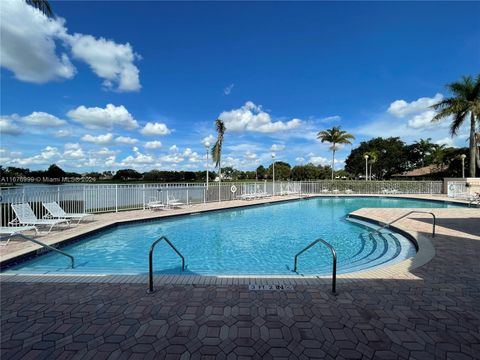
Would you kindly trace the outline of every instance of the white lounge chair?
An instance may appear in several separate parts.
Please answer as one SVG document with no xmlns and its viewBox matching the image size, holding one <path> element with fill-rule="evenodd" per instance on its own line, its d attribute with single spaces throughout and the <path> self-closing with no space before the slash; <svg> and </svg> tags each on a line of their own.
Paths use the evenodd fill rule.
<svg viewBox="0 0 480 360">
<path fill-rule="evenodd" d="M 57 202 L 51 202 L 49 203 L 42 203 L 42 204 L 48 212 L 47 216 L 45 218 L 61 219 L 72 220 L 78 220 L 77 223 L 79 225 L 80 221 L 90 217 L 93 219 L 94 215 L 86 213 L 67 213 L 61 208 Z"/>
<path fill-rule="evenodd" d="M 172 195 L 171 197 L 170 194 L 167 198 L 167 207 L 173 207 L 171 208 L 180 207 L 186 204 L 182 202 L 181 202 Z"/>
<path fill-rule="evenodd" d="M 6 246 L 15 235 L 26 231 L 34 230 L 37 235 L 38 233 L 38 229 L 34 226 L 9 226 L 5 227 L 0 227 L 0 237 L 4 237 L 7 239 L 5 243 L 0 243 L 0 246 Z"/>
<path fill-rule="evenodd" d="M 326 188 L 325 188 L 323 188 L 321 192 L 325 194 L 332 192 L 328 189 Z"/>
<path fill-rule="evenodd" d="M 24 226 L 49 227 L 47 234 L 49 233 L 55 225 L 64 224 L 69 225 L 69 221 L 65 219 L 38 219 L 28 203 L 23 203 L 21 204 L 11 204 L 12 208 L 16 216 L 16 218 L 9 223 L 12 224 L 18 224 Z"/>
<path fill-rule="evenodd" d="M 166 205 L 161 201 L 155 199 L 157 198 L 151 198 L 151 200 L 146 204 L 146 208 L 153 210 L 165 209 Z"/>
<path fill-rule="evenodd" d="M 345 192 L 347 194 L 353 194 L 354 192 L 354 191 L 350 189 L 346 189 Z"/>
</svg>

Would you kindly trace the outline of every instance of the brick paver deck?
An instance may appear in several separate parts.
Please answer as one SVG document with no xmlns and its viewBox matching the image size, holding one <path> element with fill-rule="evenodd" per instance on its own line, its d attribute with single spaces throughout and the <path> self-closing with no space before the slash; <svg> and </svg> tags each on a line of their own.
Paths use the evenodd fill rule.
<svg viewBox="0 0 480 360">
<path fill-rule="evenodd" d="M 1 359 L 49 359 L 64 358 L 87 359 L 164 359 L 224 358 L 291 359 L 323 358 L 332 359 L 367 358 L 390 359 L 480 359 L 480 210 L 435 209 L 438 219 L 437 236 L 432 240 L 436 254 L 429 262 L 420 267 L 408 270 L 410 277 L 390 276 L 380 279 L 358 277 L 355 281 L 339 282 L 338 296 L 331 295 L 329 284 L 311 286 L 297 285 L 292 292 L 249 291 L 247 286 L 164 285 L 151 295 L 146 295 L 146 284 L 32 283 L 2 282 L 1 287 Z M 397 226 L 428 236 L 430 220 L 420 215 L 400 222 Z M 395 218 L 399 209 L 364 210 L 360 214 L 379 220 Z"/>
</svg>

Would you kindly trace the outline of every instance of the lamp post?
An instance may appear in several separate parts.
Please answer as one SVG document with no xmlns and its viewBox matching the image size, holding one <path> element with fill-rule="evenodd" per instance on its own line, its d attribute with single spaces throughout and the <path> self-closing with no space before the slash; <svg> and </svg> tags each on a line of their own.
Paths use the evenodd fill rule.
<svg viewBox="0 0 480 360">
<path fill-rule="evenodd" d="M 273 197 L 275 194 L 275 155 L 276 157 L 275 153 L 273 153 L 271 154 L 273 162 L 272 166 L 273 174 L 272 193 Z"/>
<path fill-rule="evenodd" d="M 465 161 L 466 155 L 464 154 L 463 153 L 460 157 L 462 161 L 462 178 L 465 178 Z"/>
<path fill-rule="evenodd" d="M 365 163 L 365 178 L 367 182 L 368 180 L 368 160 L 369 156 L 368 155 L 364 155 Z"/>
<path fill-rule="evenodd" d="M 206 187 L 208 191 L 209 185 L 209 167 L 208 163 L 209 159 L 209 148 L 210 144 L 208 141 L 204 143 L 206 151 Z"/>
</svg>

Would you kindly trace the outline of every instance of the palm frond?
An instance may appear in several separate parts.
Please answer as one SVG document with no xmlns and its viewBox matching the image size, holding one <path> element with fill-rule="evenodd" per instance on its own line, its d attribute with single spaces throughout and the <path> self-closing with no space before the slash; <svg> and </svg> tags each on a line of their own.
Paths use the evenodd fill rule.
<svg viewBox="0 0 480 360">
<path fill-rule="evenodd" d="M 211 154 L 213 161 L 215 161 L 217 168 L 220 164 L 221 160 L 221 154 L 224 137 L 224 134 L 226 130 L 225 126 L 222 120 L 218 119 L 215 122 L 216 129 L 217 133 L 217 139 L 216 143 L 212 146 Z"/>
<path fill-rule="evenodd" d="M 27 4 L 39 10 L 45 15 L 52 18 L 55 17 L 52 8 L 50 4 L 47 0 L 25 0 Z"/>
</svg>

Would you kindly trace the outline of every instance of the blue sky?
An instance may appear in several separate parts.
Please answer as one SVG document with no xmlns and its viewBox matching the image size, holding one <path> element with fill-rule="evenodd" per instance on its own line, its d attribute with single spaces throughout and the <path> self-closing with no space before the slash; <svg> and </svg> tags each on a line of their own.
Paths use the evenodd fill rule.
<svg viewBox="0 0 480 360">
<path fill-rule="evenodd" d="M 434 113 L 427 107 L 446 96 L 444 85 L 468 74 L 477 75 L 480 69 L 480 2 L 421 2 L 394 3 L 386 2 L 222 3 L 106 2 L 52 2 L 57 18 L 50 21 L 20 0 L 0 2 L 1 52 L 1 165 L 43 169 L 53 162 L 73 171 L 112 170 L 121 168 L 198 170 L 205 168 L 205 139 L 215 135 L 213 120 L 220 116 L 227 126 L 222 163 L 242 169 L 254 169 L 258 164 L 269 165 L 273 151 L 277 158 L 294 164 L 311 162 L 326 165 L 330 160 L 329 146 L 314 139 L 317 132 L 337 124 L 357 136 L 353 146 L 374 136 L 399 136 L 408 143 L 430 136 L 434 142 L 466 147 L 467 130 L 462 130 L 454 140 L 448 136 L 448 122 L 431 125 L 430 120 Z M 351 147 L 339 150 L 337 167 L 341 168 Z"/>
</svg>

